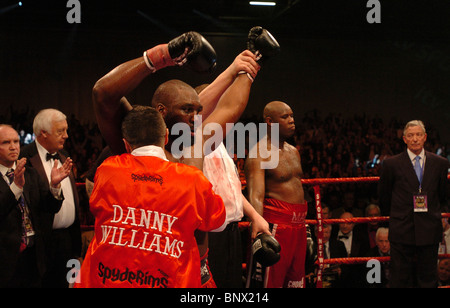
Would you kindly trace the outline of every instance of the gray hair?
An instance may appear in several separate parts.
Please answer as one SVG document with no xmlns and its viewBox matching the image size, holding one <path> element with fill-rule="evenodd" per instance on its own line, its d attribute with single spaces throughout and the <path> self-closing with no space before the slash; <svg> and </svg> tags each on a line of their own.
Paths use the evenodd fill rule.
<svg viewBox="0 0 450 308">
<path fill-rule="evenodd" d="M 66 120 L 66 115 L 61 112 L 61 111 L 54 109 L 49 108 L 51 109 L 44 109 L 42 110 L 35 116 L 33 124 L 33 131 L 36 137 L 40 136 L 42 131 L 46 131 L 50 133 L 52 129 L 53 122 L 58 122 Z"/>
<path fill-rule="evenodd" d="M 389 233 L 389 229 L 384 227 L 380 227 L 379 229 L 378 227 L 375 238 L 378 239 L 379 235 L 382 234 L 387 234 Z"/>
<path fill-rule="evenodd" d="M 419 120 L 414 120 L 409 122 L 408 122 L 405 127 L 403 133 L 403 135 L 406 135 L 406 130 L 411 127 L 419 126 L 423 131 L 426 135 L 426 130 L 425 126 L 423 122 Z"/>
</svg>

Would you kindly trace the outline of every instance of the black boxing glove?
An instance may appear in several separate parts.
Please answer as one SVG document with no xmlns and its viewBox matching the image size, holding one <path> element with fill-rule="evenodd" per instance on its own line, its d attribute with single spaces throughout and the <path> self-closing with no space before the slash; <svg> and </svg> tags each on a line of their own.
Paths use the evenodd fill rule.
<svg viewBox="0 0 450 308">
<path fill-rule="evenodd" d="M 274 56 L 280 52 L 280 45 L 270 32 L 259 26 L 251 28 L 248 35 L 247 45 L 247 49 L 254 53 L 257 57 L 257 60 L 265 61 L 269 58 Z"/>
<path fill-rule="evenodd" d="M 144 58 L 145 62 L 149 68 L 153 72 L 168 66 L 172 66 L 176 65 L 181 66 L 185 66 L 194 71 L 199 72 L 210 72 L 216 67 L 216 53 L 214 49 L 210 44 L 203 36 L 196 32 L 191 31 L 183 34 L 172 40 L 167 44 L 162 44 L 154 47 L 144 52 Z"/>
<path fill-rule="evenodd" d="M 253 259 L 259 263 L 263 266 L 268 267 L 273 265 L 277 263 L 280 259 L 280 255 L 281 247 L 279 243 L 273 236 L 266 234 L 260 234 L 256 237 L 252 247 Z"/>
</svg>

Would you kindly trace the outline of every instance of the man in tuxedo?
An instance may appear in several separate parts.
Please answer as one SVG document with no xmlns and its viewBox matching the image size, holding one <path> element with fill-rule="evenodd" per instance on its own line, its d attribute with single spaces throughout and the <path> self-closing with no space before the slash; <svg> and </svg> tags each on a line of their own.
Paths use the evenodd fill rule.
<svg viewBox="0 0 450 308">
<path fill-rule="evenodd" d="M 365 235 L 365 232 L 361 225 L 355 225 L 355 223 L 349 223 L 345 222 L 343 223 L 339 223 L 339 231 L 333 237 L 338 240 L 344 243 L 347 251 L 348 257 L 361 257 L 365 256 L 370 248 L 368 239 Z M 344 212 L 340 217 L 340 219 L 350 219 L 354 218 L 353 214 L 349 212 Z"/>
<path fill-rule="evenodd" d="M 400 154 L 385 160 L 381 170 L 379 186 L 379 195 L 382 214 L 390 216 L 389 225 L 389 238 L 391 245 L 391 287 L 424 287 L 430 288 L 437 287 L 438 283 L 436 266 L 438 258 L 438 248 L 443 233 L 441 219 L 441 213 L 447 211 L 447 193 L 449 161 L 425 150 L 424 145 L 427 139 L 426 129 L 422 121 L 415 120 L 410 122 L 405 126 L 403 139 L 408 149 Z"/>
<path fill-rule="evenodd" d="M 68 270 L 67 263 L 70 259 L 75 259 L 81 257 L 81 237 L 80 224 L 78 214 L 79 200 L 74 177 L 72 173 L 68 177 L 61 182 L 62 190 L 65 198 L 59 213 L 53 214 L 43 215 L 42 220 L 43 233 L 47 251 L 48 270 L 43 283 L 44 287 L 68 287 L 68 283 L 66 278 Z M 66 116 L 58 110 L 52 109 L 44 109 L 37 114 L 33 123 L 33 130 L 36 136 L 36 140 L 22 149 L 22 157 L 27 157 L 29 166 L 37 170 L 42 179 L 49 184 L 51 166 L 56 163 L 58 166 L 64 163 L 68 158 L 62 152 L 65 141 L 68 137 L 67 133 L 68 127 Z"/>
<path fill-rule="evenodd" d="M 42 236 L 42 224 L 40 218 L 43 213 L 57 213 L 61 207 L 63 200 L 60 183 L 69 173 L 73 163 L 69 160 L 59 169 L 55 164 L 51 169 L 51 180 L 46 186 L 33 168 L 25 167 L 26 158 L 18 159 L 20 151 L 20 136 L 10 125 L 0 124 L 0 171 L 3 179 L 0 180 L 0 287 L 41 287 L 41 279 L 45 270 L 45 251 Z"/>
<path fill-rule="evenodd" d="M 349 258 L 350 257 L 362 257 L 366 256 L 370 248 L 368 239 L 364 232 L 361 224 L 357 225 L 354 223 L 348 223 L 344 222 L 339 224 L 339 230 L 335 239 L 344 243 Z M 343 266 L 342 285 L 344 287 L 361 287 L 365 280 L 365 268 L 364 264 L 355 264 Z M 340 217 L 340 219 L 350 219 L 354 218 L 353 214 L 349 212 L 345 212 Z"/>
</svg>

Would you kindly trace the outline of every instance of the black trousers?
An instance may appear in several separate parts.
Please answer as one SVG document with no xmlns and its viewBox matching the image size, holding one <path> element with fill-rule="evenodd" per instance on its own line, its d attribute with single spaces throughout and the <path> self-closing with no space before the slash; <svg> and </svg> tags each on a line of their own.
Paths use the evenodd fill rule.
<svg viewBox="0 0 450 308">
<path fill-rule="evenodd" d="M 391 281 L 390 286 L 393 288 L 410 288 L 414 287 L 423 288 L 436 288 L 438 285 L 437 264 L 438 260 L 438 244 L 434 245 L 423 246 L 407 245 L 391 242 Z"/>
<path fill-rule="evenodd" d="M 36 254 L 36 250 L 34 246 L 26 248 L 19 256 L 17 262 L 16 268 L 13 276 L 9 282 L 6 286 L 8 288 L 36 288 L 41 287 L 41 278 L 37 266 Z"/>
<path fill-rule="evenodd" d="M 58 229 L 52 231 L 50 245 L 48 252 L 48 260 L 47 271 L 43 280 L 43 288 L 68 288 L 69 284 L 67 280 L 67 274 L 70 270 L 67 266 L 68 261 L 73 258 L 72 247 L 72 239 L 68 229 Z"/>
<path fill-rule="evenodd" d="M 209 240 L 209 247 L 208 262 L 213 279 L 218 288 L 242 288 L 243 284 L 242 275 L 243 277 L 242 264 L 243 259 L 242 254 L 242 240 L 237 221 L 228 225 L 224 231 L 220 232 L 211 232 L 208 234 Z"/>
</svg>

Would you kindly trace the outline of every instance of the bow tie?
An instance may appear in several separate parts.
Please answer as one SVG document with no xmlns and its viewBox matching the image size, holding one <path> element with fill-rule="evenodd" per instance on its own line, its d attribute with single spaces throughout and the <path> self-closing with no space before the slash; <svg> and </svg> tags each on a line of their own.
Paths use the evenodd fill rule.
<svg viewBox="0 0 450 308">
<path fill-rule="evenodd" d="M 337 237 L 340 239 L 349 239 L 349 236 L 345 235 L 341 235 Z"/>
<path fill-rule="evenodd" d="M 46 156 L 46 160 L 48 161 L 52 159 L 54 160 L 58 160 L 60 159 L 60 155 L 57 153 L 52 155 L 49 153 L 47 153 Z"/>
</svg>

